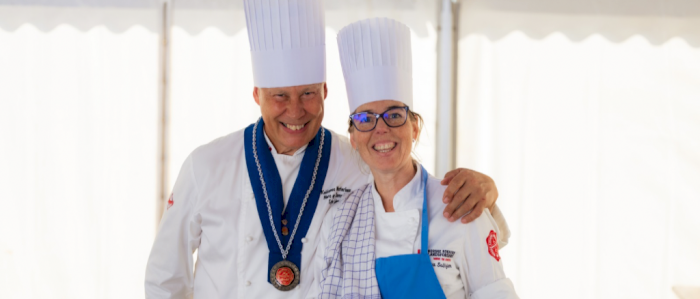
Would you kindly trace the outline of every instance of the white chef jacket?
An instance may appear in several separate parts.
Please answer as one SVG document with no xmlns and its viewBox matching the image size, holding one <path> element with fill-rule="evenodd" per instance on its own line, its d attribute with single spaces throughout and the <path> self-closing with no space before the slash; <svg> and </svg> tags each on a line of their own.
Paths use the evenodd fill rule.
<svg viewBox="0 0 700 299">
<path fill-rule="evenodd" d="M 346 138 L 332 132 L 331 155 L 322 193 L 309 229 L 303 241 L 300 287 L 283 293 L 268 283 L 268 250 L 246 166 L 244 144 L 244 129 L 215 140 L 194 150 L 185 161 L 173 189 L 172 206 L 167 207 L 163 215 L 147 266 L 145 286 L 147 298 L 286 298 L 303 298 L 314 278 L 311 262 L 318 240 L 317 235 L 324 216 L 332 203 L 336 202 L 344 195 L 365 182 L 367 175 L 360 170 L 361 162 L 353 157 L 349 143 Z M 301 148 L 292 156 L 278 154 L 267 139 L 283 183 L 283 196 L 286 203 L 293 187 L 305 149 Z M 193 275 L 193 253 L 197 248 L 198 252 L 196 269 Z"/>
<path fill-rule="evenodd" d="M 490 255 L 487 238 L 492 230 L 499 236 L 499 246 L 507 244 L 502 240 L 499 225 L 487 209 L 474 221 L 465 225 L 460 222 L 449 222 L 441 215 L 446 205 L 436 198 L 441 199 L 446 187 L 441 185 L 439 180 L 430 175 L 427 182 L 428 190 L 429 236 L 428 247 L 433 268 L 447 299 L 464 298 L 518 298 L 511 281 L 505 276 L 499 254 Z M 375 203 L 375 252 L 376 258 L 418 253 L 421 248 L 421 216 L 423 205 L 423 193 L 420 166 L 413 179 L 395 195 L 393 202 L 395 212 L 387 213 L 370 175 L 371 190 Z M 337 208 L 333 207 L 326 216 L 322 227 L 319 247 L 314 258 L 316 280 L 309 294 L 317 296 L 320 292 L 321 270 L 327 266 L 324 256 L 333 221 Z M 507 230 L 507 226 L 501 216 L 502 226 Z M 493 211 L 501 215 L 496 206 Z"/>
<path fill-rule="evenodd" d="M 316 269 L 312 263 L 319 240 L 318 236 L 322 222 L 331 205 L 367 182 L 369 171 L 352 149 L 347 138 L 331 131 L 333 136 L 329 167 L 314 216 L 303 242 L 300 284 L 296 289 L 284 292 L 276 289 L 268 282 L 268 249 L 246 166 L 244 144 L 244 129 L 215 140 L 194 150 L 185 161 L 175 183 L 172 196 L 172 205 L 168 204 L 162 218 L 147 265 L 145 286 L 146 298 L 305 298 L 314 281 Z M 278 154 L 266 136 L 268 144 L 283 182 L 283 195 L 285 204 L 294 185 L 305 149 L 301 148 L 292 156 Z M 197 264 L 193 266 L 193 253 L 197 249 Z"/>
</svg>

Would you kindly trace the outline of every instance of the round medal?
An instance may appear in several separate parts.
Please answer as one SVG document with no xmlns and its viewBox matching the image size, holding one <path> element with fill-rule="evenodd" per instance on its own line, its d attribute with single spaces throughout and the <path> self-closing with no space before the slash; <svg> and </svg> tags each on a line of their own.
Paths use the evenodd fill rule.
<svg viewBox="0 0 700 299">
<path fill-rule="evenodd" d="M 293 263 L 287 260 L 284 260 L 277 263 L 271 268 L 270 275 L 270 280 L 273 286 L 279 290 L 284 291 L 288 291 L 294 289 L 299 283 L 300 276 L 300 272 L 297 266 Z"/>
</svg>

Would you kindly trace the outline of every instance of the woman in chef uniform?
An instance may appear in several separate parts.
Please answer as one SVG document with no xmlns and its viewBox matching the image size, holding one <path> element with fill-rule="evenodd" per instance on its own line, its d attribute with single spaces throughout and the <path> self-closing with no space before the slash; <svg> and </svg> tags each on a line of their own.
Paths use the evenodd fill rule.
<svg viewBox="0 0 700 299">
<path fill-rule="evenodd" d="M 421 130 L 423 122 L 420 116 L 411 110 L 413 106 L 410 31 L 408 27 L 391 19 L 377 18 L 360 21 L 347 26 L 338 33 L 338 44 L 351 112 L 349 128 L 351 143 L 372 172 L 368 184 L 354 191 L 327 214 L 322 229 L 323 237 L 314 262 L 317 267 L 318 298 L 518 298 L 511 282 L 505 275 L 498 251 L 499 228 L 487 209 L 473 222 L 466 225 L 448 222 L 441 214 L 445 205 L 439 200 L 445 189 L 438 179 L 428 174 L 420 163 L 412 158 L 411 152 Z"/>
</svg>

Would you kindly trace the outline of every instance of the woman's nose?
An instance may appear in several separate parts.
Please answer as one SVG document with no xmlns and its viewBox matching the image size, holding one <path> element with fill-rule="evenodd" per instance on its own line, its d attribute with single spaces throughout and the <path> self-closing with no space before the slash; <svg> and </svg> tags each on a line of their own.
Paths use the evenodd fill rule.
<svg viewBox="0 0 700 299">
<path fill-rule="evenodd" d="M 377 125 L 376 123 L 375 131 L 378 133 L 384 133 L 388 132 L 389 128 L 387 124 L 386 125 L 386 120 L 383 118 L 381 117 L 377 119 Z"/>
</svg>

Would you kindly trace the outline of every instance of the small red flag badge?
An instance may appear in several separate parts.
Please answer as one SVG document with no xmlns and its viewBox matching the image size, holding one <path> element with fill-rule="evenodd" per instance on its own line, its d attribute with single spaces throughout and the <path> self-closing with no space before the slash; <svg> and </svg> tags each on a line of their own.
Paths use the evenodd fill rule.
<svg viewBox="0 0 700 299">
<path fill-rule="evenodd" d="M 167 202 L 167 209 L 168 209 L 173 206 L 174 203 L 173 198 L 173 194 L 171 193 L 170 197 Z"/>
<path fill-rule="evenodd" d="M 487 247 L 488 245 L 488 253 L 498 261 L 500 261 L 500 256 L 498 250 L 497 233 L 492 230 L 491 230 L 489 235 L 486 239 Z"/>
</svg>

